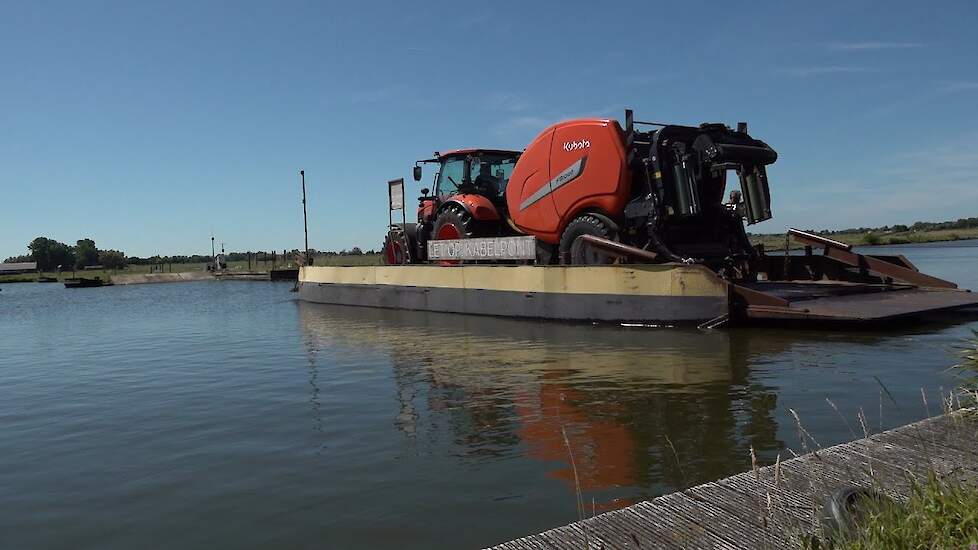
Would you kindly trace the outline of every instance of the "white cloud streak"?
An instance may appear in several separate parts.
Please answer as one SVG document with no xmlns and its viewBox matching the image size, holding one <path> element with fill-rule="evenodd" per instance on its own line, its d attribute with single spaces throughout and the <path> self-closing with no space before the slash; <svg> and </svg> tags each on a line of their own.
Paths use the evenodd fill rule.
<svg viewBox="0 0 978 550">
<path fill-rule="evenodd" d="M 799 77 L 803 78 L 831 74 L 850 74 L 876 72 L 876 69 L 867 67 L 835 65 L 826 65 L 822 66 L 813 66 L 795 67 L 783 69 L 782 72 L 790 76 Z"/>
<path fill-rule="evenodd" d="M 833 42 L 828 45 L 828 49 L 835 51 L 856 51 L 879 50 L 906 49 L 919 48 L 926 46 L 922 43 L 912 42 L 888 42 L 866 41 L 864 42 Z"/>
<path fill-rule="evenodd" d="M 939 91 L 946 93 L 952 93 L 974 91 L 978 91 L 978 82 L 947 82 L 939 87 Z"/>
</svg>

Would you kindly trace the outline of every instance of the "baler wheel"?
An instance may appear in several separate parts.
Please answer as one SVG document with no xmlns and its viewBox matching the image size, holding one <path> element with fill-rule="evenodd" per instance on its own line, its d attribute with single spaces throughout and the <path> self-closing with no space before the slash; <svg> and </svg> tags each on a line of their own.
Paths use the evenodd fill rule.
<svg viewBox="0 0 978 550">
<path fill-rule="evenodd" d="M 559 246 L 560 259 L 562 264 L 588 265 L 613 263 L 614 258 L 589 248 L 579 237 L 586 235 L 591 235 L 612 240 L 617 240 L 617 229 L 612 221 L 604 216 L 593 214 L 582 214 L 570 222 L 562 234 Z"/>
</svg>

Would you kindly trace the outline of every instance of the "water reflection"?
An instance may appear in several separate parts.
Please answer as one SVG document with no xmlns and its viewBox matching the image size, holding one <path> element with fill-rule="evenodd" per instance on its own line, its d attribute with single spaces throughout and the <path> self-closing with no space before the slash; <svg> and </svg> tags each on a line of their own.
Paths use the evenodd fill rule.
<svg viewBox="0 0 978 550">
<path fill-rule="evenodd" d="M 549 476 L 563 481 L 571 491 L 576 485 L 567 450 L 573 451 L 580 488 L 601 502 L 615 506 L 620 495 L 637 495 L 661 486 L 678 487 L 709 480 L 744 469 L 752 445 L 762 456 L 779 450 L 774 413 L 778 401 L 773 389 L 750 377 L 749 362 L 794 341 L 767 338 L 754 342 L 748 335 L 729 331 L 704 332 L 672 329 L 662 330 L 586 326 L 298 303 L 300 320 L 309 349 L 347 349 L 390 356 L 398 409 L 391 420 L 407 438 L 452 439 L 452 452 L 467 461 L 492 460 L 519 454 L 550 464 Z M 616 491 L 621 488 L 639 488 L 643 491 Z"/>
<path fill-rule="evenodd" d="M 545 466 L 548 478 L 560 480 L 571 493 L 579 485 L 589 505 L 593 498 L 598 509 L 618 507 L 638 499 L 738 473 L 750 467 L 751 447 L 762 462 L 770 462 L 787 445 L 778 438 L 778 395 L 784 390 L 765 383 L 767 364 L 782 361 L 789 350 L 803 368 L 820 362 L 836 342 L 871 348 L 941 327 L 919 326 L 896 335 L 879 332 L 788 331 L 745 329 L 705 331 L 678 329 L 637 329 L 387 310 L 299 303 L 299 317 L 309 348 L 387 356 L 393 369 L 395 411 L 391 422 L 412 442 L 423 441 L 423 452 L 450 455 L 471 463 L 526 458 Z M 569 458 L 573 452 L 576 478 Z M 827 393 L 811 400 L 822 402 Z"/>
</svg>

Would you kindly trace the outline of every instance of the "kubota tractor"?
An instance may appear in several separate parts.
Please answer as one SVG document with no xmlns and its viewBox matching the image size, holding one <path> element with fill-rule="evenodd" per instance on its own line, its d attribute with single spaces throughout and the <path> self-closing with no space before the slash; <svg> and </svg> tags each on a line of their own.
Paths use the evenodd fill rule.
<svg viewBox="0 0 978 550">
<path fill-rule="evenodd" d="M 750 277 L 757 252 L 749 243 L 743 226 L 771 218 L 766 166 L 775 162 L 778 154 L 765 143 L 748 136 L 744 122 L 734 130 L 722 124 L 703 124 L 697 127 L 634 121 L 631 111 L 626 111 L 624 129 L 613 119 L 580 119 L 561 122 L 544 130 L 523 152 L 473 149 L 455 151 L 416 162 L 413 179 L 420 181 L 422 163 L 438 163 L 433 193 L 423 188 L 418 211 L 418 223 L 393 225 L 385 242 L 385 259 L 392 264 L 427 262 L 427 241 L 526 235 L 536 237 L 537 263 L 585 264 L 630 261 L 656 261 L 702 263 L 732 279 Z M 741 187 L 725 198 L 728 171 L 736 173 Z M 635 126 L 652 127 L 645 132 Z"/>
<path fill-rule="evenodd" d="M 399 224 L 391 227 L 384 244 L 384 259 L 389 264 L 415 263 L 426 259 L 426 243 L 430 240 L 446 240 L 498 236 L 515 234 L 516 230 L 507 223 L 508 211 L 505 191 L 510 177 L 521 153 L 516 151 L 481 149 L 464 149 L 442 153 L 436 152 L 433 158 L 418 160 L 414 168 L 414 179 L 419 182 L 422 177 L 422 164 L 438 164 L 432 190 L 423 187 L 418 207 L 416 224 Z"/>
</svg>

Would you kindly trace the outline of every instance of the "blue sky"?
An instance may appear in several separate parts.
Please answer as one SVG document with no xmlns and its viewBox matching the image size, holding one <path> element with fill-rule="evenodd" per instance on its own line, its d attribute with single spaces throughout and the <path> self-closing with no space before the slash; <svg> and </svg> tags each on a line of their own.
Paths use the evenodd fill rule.
<svg viewBox="0 0 978 550">
<path fill-rule="evenodd" d="M 309 188 L 310 244 L 318 249 L 379 248 L 386 223 L 386 179 L 409 176 L 413 161 L 435 151 L 464 146 L 522 148 L 546 125 L 567 117 L 618 116 L 629 106 L 642 118 L 682 123 L 749 121 L 751 133 L 771 144 L 781 156 L 770 170 L 775 218 L 751 229 L 777 233 L 788 226 L 832 228 L 978 216 L 978 5 L 973 2 L 753 2 L 738 10 L 733 3 L 649 2 L 461 2 L 416 4 L 407 2 L 0 2 L 0 258 L 26 252 L 26 243 L 41 234 L 67 242 L 86 237 L 133 255 L 207 253 L 212 232 L 232 250 L 299 248 L 302 236 L 298 169 L 305 169 Z"/>
</svg>

